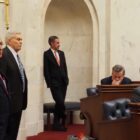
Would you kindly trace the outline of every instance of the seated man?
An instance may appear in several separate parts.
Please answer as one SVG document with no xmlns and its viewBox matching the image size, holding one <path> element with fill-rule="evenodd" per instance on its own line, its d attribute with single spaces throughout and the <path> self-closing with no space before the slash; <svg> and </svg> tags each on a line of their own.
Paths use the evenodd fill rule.
<svg viewBox="0 0 140 140">
<path fill-rule="evenodd" d="M 119 65 L 115 65 L 112 69 L 112 76 L 107 77 L 101 80 L 101 84 L 104 85 L 114 85 L 127 84 L 131 84 L 132 83 L 131 79 L 130 79 L 126 77 L 124 77 L 125 75 L 125 70 L 123 66 Z"/>
</svg>

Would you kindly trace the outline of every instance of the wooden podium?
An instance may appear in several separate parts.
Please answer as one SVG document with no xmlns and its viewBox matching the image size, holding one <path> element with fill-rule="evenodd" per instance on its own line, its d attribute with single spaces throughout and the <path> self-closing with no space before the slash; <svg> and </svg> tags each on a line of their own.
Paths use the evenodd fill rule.
<svg viewBox="0 0 140 140">
<path fill-rule="evenodd" d="M 133 130 L 132 130 L 134 134 L 134 135 L 133 139 L 136 140 L 140 140 L 140 103 L 130 103 L 129 105 L 131 109 L 132 116 L 133 120 L 132 119 L 132 124 L 131 125 L 133 126 L 131 126 Z"/>
<path fill-rule="evenodd" d="M 97 87 L 99 91 L 99 92 L 97 95 L 91 96 L 84 98 L 81 99 L 81 110 L 82 114 L 81 116 L 85 119 L 86 135 L 93 136 L 91 137 L 96 137 L 98 140 L 140 140 L 140 139 L 136 139 L 135 135 L 136 135 L 137 132 L 133 130 L 135 129 L 140 130 L 137 127 L 140 127 L 140 123 L 139 116 L 138 114 L 133 114 L 133 116 L 131 118 L 115 120 L 106 120 L 103 116 L 103 102 L 119 98 L 131 98 L 133 89 L 140 85 L 138 84 L 134 84 L 130 85 L 122 85 L 118 86 L 104 85 L 98 85 Z M 138 125 L 136 126 L 136 123 L 139 123 L 139 126 Z"/>
</svg>

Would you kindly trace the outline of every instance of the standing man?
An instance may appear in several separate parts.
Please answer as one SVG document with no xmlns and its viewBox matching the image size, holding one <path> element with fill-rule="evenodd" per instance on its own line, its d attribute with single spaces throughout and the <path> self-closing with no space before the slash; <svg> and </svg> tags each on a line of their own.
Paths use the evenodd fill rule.
<svg viewBox="0 0 140 140">
<path fill-rule="evenodd" d="M 50 49 L 44 52 L 44 75 L 47 86 L 51 90 L 52 96 L 55 102 L 54 120 L 53 123 L 53 130 L 58 131 L 66 131 L 66 129 L 63 123 L 63 122 L 65 119 L 65 105 L 64 105 L 66 93 L 68 82 L 69 82 L 68 78 L 67 67 L 64 52 L 59 50 L 60 45 L 59 38 L 56 36 L 50 36 L 48 40 L 49 46 L 50 44 Z"/>
<path fill-rule="evenodd" d="M 22 40 L 21 33 L 17 32 L 8 32 L 5 39 L 6 43 L 6 47 L 3 50 L 3 56 L 0 60 L 0 69 L 6 76 L 8 81 L 9 87 L 9 91 L 11 98 L 11 112 L 9 118 L 7 134 L 9 136 L 5 139 L 8 140 L 16 140 L 19 128 L 22 112 L 22 110 L 26 109 L 27 103 L 27 80 L 23 66 L 18 55 L 18 53 L 21 49 L 22 44 Z"/>
<path fill-rule="evenodd" d="M 6 134 L 8 123 L 8 119 L 10 112 L 10 99 L 9 94 L 7 88 L 7 81 L 5 77 L 2 73 L 1 71 L 0 73 L 0 140 L 5 140 Z M 2 44 L 3 44 L 1 40 L 0 41 L 0 59 L 2 56 Z"/>
</svg>

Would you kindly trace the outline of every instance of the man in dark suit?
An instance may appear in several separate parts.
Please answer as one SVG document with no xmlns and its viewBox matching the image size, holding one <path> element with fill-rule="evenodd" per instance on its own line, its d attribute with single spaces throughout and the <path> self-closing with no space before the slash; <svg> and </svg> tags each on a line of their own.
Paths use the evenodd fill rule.
<svg viewBox="0 0 140 140">
<path fill-rule="evenodd" d="M 21 33 L 15 32 L 8 32 L 6 36 L 6 46 L 3 50 L 3 56 L 0 60 L 0 70 L 6 75 L 8 82 L 9 87 L 9 91 L 11 98 L 11 112 L 9 118 L 7 134 L 9 136 L 5 139 L 8 140 L 16 140 L 19 128 L 22 112 L 23 109 L 26 109 L 27 103 L 27 80 L 23 66 L 21 63 L 21 62 L 18 55 L 17 54 L 21 49 L 22 44 L 22 40 Z"/>
<path fill-rule="evenodd" d="M 66 131 L 66 129 L 62 122 L 65 120 L 65 105 L 64 105 L 66 93 L 68 82 L 69 82 L 68 78 L 67 67 L 64 52 L 59 50 L 60 45 L 59 38 L 56 36 L 51 36 L 50 38 L 49 36 L 48 42 L 50 46 L 50 49 L 44 52 L 44 75 L 47 86 L 51 90 L 52 96 L 55 102 L 54 120 L 53 123 L 53 130 L 60 131 Z"/>
<path fill-rule="evenodd" d="M 1 71 L 0 73 L 0 140 L 5 140 L 6 136 L 6 134 L 8 123 L 8 119 L 10 112 L 10 98 L 7 87 L 7 82 L 6 78 L 2 73 Z M 3 44 L 1 40 L 0 41 L 0 59 L 2 56 L 2 44 Z"/>
<path fill-rule="evenodd" d="M 125 70 L 123 66 L 119 65 L 115 65 L 112 69 L 112 76 L 107 77 L 101 80 L 101 84 L 104 85 L 114 85 L 127 84 L 131 84 L 132 83 L 131 79 L 130 79 L 126 77 L 124 77 L 125 75 Z"/>
</svg>

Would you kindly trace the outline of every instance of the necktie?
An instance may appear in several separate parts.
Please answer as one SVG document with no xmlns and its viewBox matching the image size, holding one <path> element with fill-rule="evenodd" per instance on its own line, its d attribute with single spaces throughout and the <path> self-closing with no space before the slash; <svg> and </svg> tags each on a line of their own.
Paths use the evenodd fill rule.
<svg viewBox="0 0 140 140">
<path fill-rule="evenodd" d="M 54 55 L 57 62 L 60 67 L 60 60 L 57 54 L 57 51 L 54 51 Z"/>
<path fill-rule="evenodd" d="M 25 78 L 23 64 L 21 62 L 20 58 L 17 54 L 18 65 L 19 63 L 18 67 L 19 66 L 20 75 L 23 83 L 23 93 L 25 89 Z"/>
</svg>

